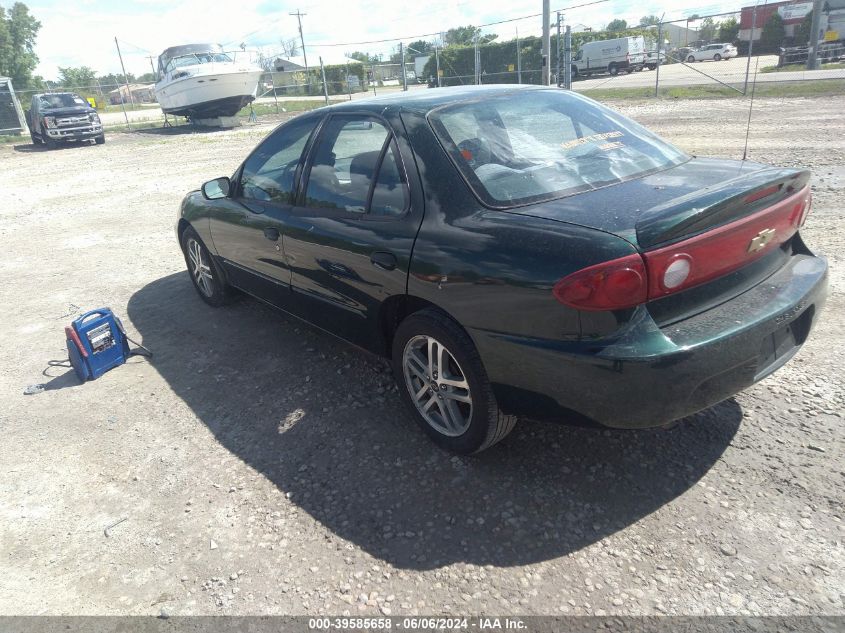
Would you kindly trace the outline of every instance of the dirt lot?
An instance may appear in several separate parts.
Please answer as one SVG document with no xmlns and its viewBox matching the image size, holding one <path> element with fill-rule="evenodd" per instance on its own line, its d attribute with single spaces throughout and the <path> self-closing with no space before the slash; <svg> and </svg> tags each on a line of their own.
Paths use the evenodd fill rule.
<svg viewBox="0 0 845 633">
<path fill-rule="evenodd" d="M 210 178 L 229 173 L 271 126 L 265 123 L 232 131 L 174 135 L 112 134 L 106 145 L 39 152 L 28 145 L 0 147 L 0 263 L 2 308 L 0 394 L 0 614 L 411 614 L 723 614 L 845 614 L 843 391 L 841 359 L 845 357 L 843 200 L 845 184 L 845 98 L 821 100 L 758 100 L 750 142 L 752 159 L 813 169 L 815 204 L 804 238 L 832 263 L 831 294 L 819 326 L 802 352 L 783 370 L 735 398 L 667 430 L 620 432 L 524 422 L 500 445 L 476 458 L 457 458 L 438 450 L 410 423 L 382 362 L 247 300 L 215 312 L 195 297 L 174 237 L 177 205 L 183 193 Z M 156 353 L 151 362 L 140 357 L 84 386 L 60 368 L 41 375 L 49 360 L 65 358 L 62 326 L 86 309 L 107 305 L 124 315 L 130 333 Z M 621 109 L 694 154 L 740 156 L 747 113 L 744 101 L 635 103 Z M 47 392 L 25 397 L 25 386 L 47 381 Z"/>
</svg>

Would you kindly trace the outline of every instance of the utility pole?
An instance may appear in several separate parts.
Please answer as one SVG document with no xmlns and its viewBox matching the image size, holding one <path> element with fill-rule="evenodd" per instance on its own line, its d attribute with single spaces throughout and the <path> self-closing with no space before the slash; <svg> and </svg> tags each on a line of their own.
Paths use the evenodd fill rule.
<svg viewBox="0 0 845 633">
<path fill-rule="evenodd" d="M 562 82 L 561 69 L 561 15 L 559 10 L 556 13 L 556 82 L 558 87 L 560 87 Z"/>
<path fill-rule="evenodd" d="M 747 95 L 747 86 L 750 69 L 750 64 L 753 48 L 754 34 L 756 27 L 757 7 L 760 1 L 758 0 L 754 7 L 752 15 L 752 25 L 749 38 L 749 45 L 747 55 L 746 73 L 743 90 L 743 95 Z"/>
<path fill-rule="evenodd" d="M 147 57 L 149 60 L 151 65 L 152 73 L 157 82 L 158 79 L 158 74 L 154 65 L 153 66 L 153 61 L 154 57 L 153 56 L 149 56 Z"/>
<path fill-rule="evenodd" d="M 478 42 L 478 34 L 476 34 L 474 44 L 474 72 L 475 76 L 474 81 L 475 85 L 479 85 L 480 81 L 480 64 Z"/>
<path fill-rule="evenodd" d="M 547 86 L 550 85 L 550 0 L 543 0 L 543 6 L 542 17 L 543 21 L 542 40 L 542 70 L 541 85 Z"/>
<path fill-rule="evenodd" d="M 663 36 L 662 35 L 662 25 L 663 17 L 665 17 L 665 12 L 658 23 L 657 38 L 656 57 L 655 80 L 655 86 L 654 97 L 658 97 L 659 81 L 659 77 L 661 62 L 661 57 L 660 59 Z"/>
<path fill-rule="evenodd" d="M 130 102 L 134 103 L 129 86 L 124 64 L 122 58 L 122 56 L 116 36 L 114 38 L 122 69 L 123 70 L 124 80 L 126 86 L 127 92 L 130 98 Z M 125 100 L 121 94 L 121 103 L 124 114 L 126 120 L 127 128 L 131 130 L 131 128 L 125 106 Z M 118 90 L 119 93 L 119 87 Z"/>
<path fill-rule="evenodd" d="M 571 29 L 570 25 L 566 25 L 564 39 L 564 66 L 563 70 L 564 86 L 567 90 L 572 90 L 571 63 Z"/>
<path fill-rule="evenodd" d="M 405 63 L 405 59 L 404 46 L 401 41 L 399 45 L 400 49 L 400 56 L 402 76 L 403 91 L 407 91 L 407 77 Z"/>
<path fill-rule="evenodd" d="M 520 41 L 517 26 L 516 30 L 516 34 L 517 72 L 517 83 L 520 84 L 522 83 L 521 72 L 521 58 Z"/>
<path fill-rule="evenodd" d="M 310 78 L 308 68 L 307 56 L 305 47 L 304 40 L 303 32 L 301 22 L 301 17 L 308 15 L 300 12 L 298 8 L 295 13 L 289 13 L 289 15 L 297 17 L 302 51 L 304 61 L 306 76 L 309 88 L 309 95 L 310 93 Z"/>
<path fill-rule="evenodd" d="M 321 57 L 322 56 L 318 57 L 320 65 L 321 74 L 322 78 L 323 90 L 326 105 L 330 104 L 329 103 L 328 88 L 327 86 L 325 72 L 323 62 Z"/>
<path fill-rule="evenodd" d="M 439 56 L 439 50 L 435 45 L 435 51 L 436 73 L 436 85 L 438 88 L 441 87 L 440 71 Z"/>
<path fill-rule="evenodd" d="M 815 70 L 818 66 L 818 51 L 819 35 L 821 15 L 823 5 L 822 0 L 814 0 L 813 4 L 809 48 L 808 53 L 807 70 Z"/>
</svg>

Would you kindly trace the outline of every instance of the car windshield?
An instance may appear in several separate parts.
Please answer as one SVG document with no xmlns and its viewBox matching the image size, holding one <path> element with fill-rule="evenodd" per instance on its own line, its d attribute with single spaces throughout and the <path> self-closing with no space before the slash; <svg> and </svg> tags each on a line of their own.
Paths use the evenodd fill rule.
<svg viewBox="0 0 845 633">
<path fill-rule="evenodd" d="M 201 64 L 217 62 L 229 63 L 233 61 L 228 54 L 221 52 L 207 52 L 209 53 L 191 54 L 181 56 L 171 59 L 167 66 L 167 70 L 180 67 Z"/>
<path fill-rule="evenodd" d="M 48 94 L 40 96 L 41 107 L 45 109 L 62 108 L 69 107 L 84 106 L 88 104 L 78 95 L 70 93 L 61 93 L 59 94 Z"/>
<path fill-rule="evenodd" d="M 575 93 L 552 90 L 514 91 L 503 96 L 449 106 L 436 110 L 429 115 L 433 128 L 460 171 L 476 194 L 486 205 L 500 208 L 511 207 L 583 192 L 656 172 L 690 160 L 688 156 L 629 119 Z"/>
</svg>

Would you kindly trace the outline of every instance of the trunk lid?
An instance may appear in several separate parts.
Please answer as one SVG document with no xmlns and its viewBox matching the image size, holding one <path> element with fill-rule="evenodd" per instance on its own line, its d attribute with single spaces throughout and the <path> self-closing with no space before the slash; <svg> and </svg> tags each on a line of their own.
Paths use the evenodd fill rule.
<svg viewBox="0 0 845 633">
<path fill-rule="evenodd" d="M 691 316 L 738 295 L 760 282 L 784 264 L 792 252 L 792 238 L 802 223 L 810 204 L 809 171 L 766 167 L 757 163 L 694 158 L 688 162 L 653 175 L 515 211 L 588 227 L 622 237 L 638 249 L 642 260 L 649 307 L 660 326 Z"/>
<path fill-rule="evenodd" d="M 565 222 L 596 229 L 622 237 L 642 251 L 691 236 L 750 214 L 786 195 L 786 188 L 809 180 L 809 173 L 791 169 L 773 169 L 759 163 L 719 159 L 694 158 L 685 163 L 651 175 L 596 190 L 512 210 L 512 212 Z M 746 206 L 738 203 L 743 197 L 779 183 L 785 184 L 776 196 L 762 198 L 755 204 Z"/>
</svg>

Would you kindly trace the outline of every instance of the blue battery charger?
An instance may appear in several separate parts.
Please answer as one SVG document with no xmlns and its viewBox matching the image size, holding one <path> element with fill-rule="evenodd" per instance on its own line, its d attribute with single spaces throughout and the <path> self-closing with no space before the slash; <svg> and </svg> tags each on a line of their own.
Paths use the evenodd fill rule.
<svg viewBox="0 0 845 633">
<path fill-rule="evenodd" d="M 124 364 L 130 355 L 129 342 L 124 328 L 119 318 L 108 307 L 89 311 L 72 322 L 65 330 L 70 361 L 77 375 L 82 382 L 95 379 L 114 367 Z"/>
</svg>

